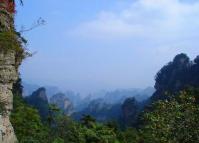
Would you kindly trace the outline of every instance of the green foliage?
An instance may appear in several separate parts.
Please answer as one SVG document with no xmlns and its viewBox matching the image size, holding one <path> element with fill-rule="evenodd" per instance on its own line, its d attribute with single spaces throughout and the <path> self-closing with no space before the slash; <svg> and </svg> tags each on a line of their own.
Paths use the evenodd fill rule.
<svg viewBox="0 0 199 143">
<path fill-rule="evenodd" d="M 20 45 L 17 40 L 16 38 L 16 34 L 15 36 L 14 32 L 1 32 L 0 35 L 0 45 L 1 47 L 0 48 L 10 49 L 14 49 L 18 50 L 22 49 L 20 47 Z"/>
<path fill-rule="evenodd" d="M 124 127 L 135 127 L 136 125 L 137 120 L 139 112 L 139 105 L 137 101 L 134 97 L 130 98 L 127 98 L 122 105 L 123 117 L 123 121 L 124 123 L 122 124 L 126 126 Z"/>
<path fill-rule="evenodd" d="M 45 143 L 45 138 L 47 135 L 48 128 L 44 127 L 42 123 L 39 115 L 37 110 L 32 108 L 26 104 L 20 96 L 14 96 L 14 110 L 12 113 L 11 118 L 11 122 L 14 128 L 16 134 L 20 143 Z"/>
<path fill-rule="evenodd" d="M 14 103 L 14 111 L 11 117 L 11 120 L 20 143 L 88 143 L 154 143 L 197 143 L 199 140 L 199 126 L 198 122 L 199 116 L 199 107 L 198 103 L 199 91 L 197 90 L 189 90 L 180 92 L 180 95 L 171 97 L 170 100 L 159 101 L 153 104 L 152 111 L 146 112 L 143 117 L 143 127 L 138 131 L 132 128 L 128 128 L 122 132 L 114 122 L 109 122 L 105 124 L 99 123 L 95 121 L 95 119 L 88 115 L 86 115 L 82 118 L 80 122 L 76 122 L 66 116 L 61 114 L 55 106 L 51 105 L 49 109 L 51 113 L 53 122 L 51 124 L 47 125 L 42 124 L 40 117 L 37 111 L 26 104 L 20 96 L 15 96 Z"/>
<path fill-rule="evenodd" d="M 56 137 L 62 138 L 65 142 L 69 142 L 70 143 L 75 142 L 73 143 L 78 142 L 78 134 L 77 127 L 76 123 L 72 121 L 69 117 L 65 116 L 59 116 L 61 117 L 57 118 L 56 122 L 56 126 L 52 128 L 51 133 L 53 135 Z"/>
<path fill-rule="evenodd" d="M 18 51 L 22 52 L 20 51 L 24 49 L 21 48 L 22 41 L 18 40 L 17 35 L 16 36 L 15 32 L 8 31 L 10 32 L 0 32 L 0 48 L 3 49 L 10 49 Z"/>
<path fill-rule="evenodd" d="M 96 120 L 92 117 L 89 115 L 84 115 L 81 120 L 81 124 L 87 127 L 88 128 L 93 128 L 96 122 Z"/>
<path fill-rule="evenodd" d="M 127 129 L 123 132 L 119 132 L 119 135 L 120 139 L 118 139 L 122 142 L 120 143 L 138 143 L 139 139 L 139 135 L 136 129 L 132 128 L 129 128 Z"/>
<path fill-rule="evenodd" d="M 117 138 L 117 133 L 116 135 L 115 129 L 108 125 L 104 125 L 100 123 L 96 123 L 95 121 L 96 120 L 91 117 L 87 115 L 82 118 L 81 123 L 79 127 L 80 134 L 84 136 L 82 136 L 83 138 L 85 143 L 117 143 L 120 141 Z"/>
<path fill-rule="evenodd" d="M 20 143 L 198 143 L 199 141 L 199 89 L 189 88 L 191 89 L 179 92 L 179 94 L 171 96 L 167 95 L 167 99 L 158 101 L 153 104 L 149 111 L 145 111 L 144 115 L 142 117 L 142 125 L 140 129 L 128 128 L 123 131 L 120 130 L 115 122 L 109 122 L 104 124 L 96 122 L 94 118 L 88 115 L 84 115 L 80 122 L 76 122 L 69 117 L 62 114 L 58 108 L 54 105 L 49 105 L 48 112 L 49 110 L 48 124 L 44 124 L 46 121 L 42 122 L 39 114 L 37 110 L 31 107 L 25 103 L 21 96 L 14 96 L 14 110 L 11 116 L 11 121 L 14 127 L 15 131 Z M 20 80 L 14 85 L 13 94 L 21 94 L 22 86 Z M 130 110 L 137 106 L 131 106 L 126 109 Z M 46 108 L 43 105 L 42 108 Z M 41 98 L 37 98 L 38 100 Z"/>
<path fill-rule="evenodd" d="M 23 89 L 22 82 L 21 78 L 18 78 L 17 80 L 13 85 L 12 91 L 13 95 L 18 96 L 22 96 L 23 92 Z"/>
<path fill-rule="evenodd" d="M 33 92 L 32 95 L 25 97 L 25 100 L 28 104 L 37 109 L 41 117 L 42 121 L 46 120 L 48 118 L 49 112 L 49 106 L 47 97 L 45 88 L 39 88 L 39 89 Z"/>
<path fill-rule="evenodd" d="M 24 58 L 32 56 L 28 51 L 27 53 L 27 49 L 26 51 L 24 47 L 26 45 L 27 41 L 22 37 L 20 33 L 13 31 L 10 31 L 6 32 L 0 32 L 0 50 L 6 53 L 6 52 L 10 51 L 14 51 L 15 53 L 16 60 L 20 63 Z"/>
<path fill-rule="evenodd" d="M 56 121 L 58 117 L 61 113 L 60 109 L 55 105 L 54 104 L 50 104 L 48 107 L 48 113 L 47 122 L 49 126 L 53 126 L 53 124 L 56 124 Z"/>
<path fill-rule="evenodd" d="M 53 142 L 54 143 L 64 143 L 64 140 L 60 138 L 56 138 Z"/>
<path fill-rule="evenodd" d="M 198 88 L 199 86 L 199 61 L 197 56 L 193 61 L 189 60 L 189 57 L 185 54 L 178 54 L 173 60 L 163 67 L 161 69 L 157 74 L 155 80 L 156 81 L 155 86 L 156 91 L 152 97 L 151 99 L 153 103 L 153 101 L 157 101 L 161 99 L 167 99 L 167 95 L 164 93 L 168 93 L 175 94 L 180 91 L 190 87 Z"/>
<path fill-rule="evenodd" d="M 6 52 L 10 51 L 10 50 L 15 52 L 16 56 L 15 54 L 17 60 L 23 60 L 24 58 L 32 56 L 33 55 L 29 53 L 25 48 L 26 44 L 27 44 L 27 40 L 21 36 L 21 33 L 15 31 L 15 28 L 14 30 L 6 31 L 4 31 L 0 32 L 0 50 L 4 52 Z"/>
<path fill-rule="evenodd" d="M 144 117 L 145 124 L 141 132 L 144 139 L 146 143 L 198 143 L 199 141 L 199 123 L 198 125 L 199 117 L 199 106 L 196 101 L 196 97 L 198 97 L 199 96 L 199 92 L 193 91 L 194 90 L 189 90 L 187 91 L 182 91 L 176 98 L 172 98 L 169 102 L 168 100 L 156 102 L 153 106 L 153 111 L 151 112 L 145 113 Z"/>
<path fill-rule="evenodd" d="M 25 103 L 21 96 L 14 96 L 14 111 L 11 116 L 11 121 L 14 127 L 15 131 L 20 143 L 190 143 L 197 143 L 199 140 L 199 126 L 198 122 L 199 116 L 199 90 L 191 89 L 190 90 L 182 91 L 179 95 L 171 96 L 170 100 L 159 101 L 153 104 L 151 112 L 148 111 L 144 113 L 143 120 L 143 127 L 139 130 L 131 128 L 121 131 L 118 127 L 114 122 L 109 122 L 105 124 L 99 123 L 93 118 L 89 115 L 85 115 L 80 122 L 76 122 L 71 119 L 67 116 L 63 115 L 56 106 L 50 104 L 49 111 L 51 120 L 50 124 L 45 125 L 41 121 L 38 111 L 32 108 Z M 16 86 L 16 91 L 22 87 L 20 86 Z"/>
<path fill-rule="evenodd" d="M 52 130 L 51 135 L 54 135 L 56 139 L 57 137 L 62 139 L 67 143 L 119 143 L 116 133 L 115 133 L 113 128 L 111 128 L 108 126 L 98 123 L 97 123 L 94 121 L 96 120 L 89 116 L 86 116 L 83 118 L 81 123 L 79 123 L 72 121 L 69 117 L 65 116 L 61 116 L 63 117 L 58 118 L 56 125 Z"/>
</svg>

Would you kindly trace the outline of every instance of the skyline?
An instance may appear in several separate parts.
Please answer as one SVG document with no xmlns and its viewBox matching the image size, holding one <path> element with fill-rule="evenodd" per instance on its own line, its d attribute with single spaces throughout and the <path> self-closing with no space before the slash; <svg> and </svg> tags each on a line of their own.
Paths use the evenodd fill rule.
<svg viewBox="0 0 199 143">
<path fill-rule="evenodd" d="M 196 0 L 189 1 L 183 0 L 137 0 L 133 1 L 111 0 L 107 2 L 106 0 L 86 0 L 84 3 L 77 0 L 72 1 L 66 0 L 45 0 L 41 1 L 25 1 L 25 7 L 18 6 L 17 10 L 16 21 L 18 29 L 23 25 L 30 27 L 32 23 L 40 17 L 46 20 L 47 24 L 24 34 L 28 41 L 28 49 L 33 52 L 38 51 L 34 56 L 25 60 L 20 70 L 22 78 L 25 82 L 42 85 L 53 85 L 62 88 L 82 92 L 91 92 L 102 89 L 131 88 L 143 88 L 154 85 L 154 77 L 161 67 L 173 59 L 176 54 L 185 53 L 192 59 L 199 53 L 198 40 L 199 34 L 195 32 L 199 27 L 199 20 L 196 19 L 199 15 L 199 2 Z M 38 10 L 33 12 L 33 9 Z"/>
</svg>

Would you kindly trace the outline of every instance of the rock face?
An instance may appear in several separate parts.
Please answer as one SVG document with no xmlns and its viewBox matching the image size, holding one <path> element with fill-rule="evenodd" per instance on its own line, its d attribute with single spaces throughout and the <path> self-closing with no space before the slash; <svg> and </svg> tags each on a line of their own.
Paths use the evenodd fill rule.
<svg viewBox="0 0 199 143">
<path fill-rule="evenodd" d="M 35 108 L 39 111 L 39 113 L 43 120 L 46 119 L 47 119 L 48 115 L 49 109 L 48 101 L 46 93 L 46 89 L 42 87 L 43 88 L 40 88 L 33 92 L 32 95 L 29 96 L 25 98 L 25 99 L 29 105 L 33 106 Z"/>
<path fill-rule="evenodd" d="M 62 93 L 58 93 L 54 95 L 50 98 L 50 103 L 53 104 L 54 104 L 62 110 L 63 110 L 64 114 L 69 115 L 72 113 L 73 109 L 73 105 L 69 99 L 65 96 L 66 95 Z"/>
<path fill-rule="evenodd" d="M 0 115 L 0 143 L 16 143 L 17 141 L 14 131 L 9 119 L 9 116 L 13 107 L 13 100 L 12 89 L 13 83 L 17 80 L 18 76 L 18 70 L 17 72 L 18 65 L 16 65 L 15 53 L 11 51 L 7 51 L 7 52 L 0 50 L 0 103 L 2 107 L 4 112 L 1 112 Z"/>
<path fill-rule="evenodd" d="M 10 47 L 4 47 L 4 46 L 12 43 L 6 43 L 7 42 L 4 38 L 1 42 L 1 43 L 1 44 L 5 42 L 5 44 L 6 45 L 0 45 L 0 108 L 1 106 L 0 115 L 0 143 L 16 143 L 17 139 L 14 133 L 14 130 L 10 122 L 9 117 L 10 114 L 13 107 L 13 99 L 12 90 L 14 82 L 18 79 L 18 68 L 21 62 L 22 61 L 17 59 L 19 53 L 14 49 L 12 49 L 10 45 L 8 46 Z M 14 21 L 15 5 L 15 1 L 13 0 L 1 0 L 0 5 L 0 33 L 7 32 L 13 32 L 14 30 Z M 12 42 L 12 39 L 8 39 L 11 40 Z"/>
</svg>

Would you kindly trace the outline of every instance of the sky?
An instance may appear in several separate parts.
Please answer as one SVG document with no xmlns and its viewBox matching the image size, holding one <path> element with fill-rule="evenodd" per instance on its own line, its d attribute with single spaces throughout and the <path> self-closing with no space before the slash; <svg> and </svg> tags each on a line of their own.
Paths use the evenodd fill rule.
<svg viewBox="0 0 199 143">
<path fill-rule="evenodd" d="M 150 86 L 154 86 L 154 78 L 159 69 L 173 59 L 176 54 L 185 53 L 192 59 L 196 57 L 199 53 L 199 0 L 41 0 L 24 0 L 24 6 L 17 5 L 16 24 L 17 29 L 20 30 L 22 26 L 28 28 L 32 26 L 38 18 L 42 17 L 46 21 L 45 25 L 23 34 L 28 41 L 27 47 L 32 53 L 36 52 L 33 57 L 26 59 L 21 66 L 20 71 L 23 81 L 34 84 L 42 85 L 53 85 L 65 90 L 72 90 L 84 93 L 92 92 L 103 89 L 132 88 L 144 88 Z"/>
</svg>

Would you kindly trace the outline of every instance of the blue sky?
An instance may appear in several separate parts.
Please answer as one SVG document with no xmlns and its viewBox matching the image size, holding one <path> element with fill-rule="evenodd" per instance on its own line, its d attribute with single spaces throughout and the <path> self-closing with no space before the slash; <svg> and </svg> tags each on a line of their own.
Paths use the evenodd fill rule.
<svg viewBox="0 0 199 143">
<path fill-rule="evenodd" d="M 46 25 L 33 30 L 23 35 L 29 40 L 28 49 L 33 52 L 38 52 L 34 56 L 25 60 L 20 69 L 21 75 L 24 81 L 40 85 L 56 85 L 63 89 L 70 89 L 84 93 L 93 92 L 97 90 L 104 89 L 129 88 L 138 87 L 142 88 L 154 85 L 154 76 L 161 67 L 173 59 L 176 54 L 184 52 L 193 59 L 199 52 L 199 33 L 197 32 L 199 28 L 199 4 L 198 0 L 108 0 L 44 0 L 24 0 L 24 7 L 18 6 L 16 17 L 16 25 L 19 30 L 21 26 L 30 27 L 40 16 L 47 21 Z"/>
</svg>

